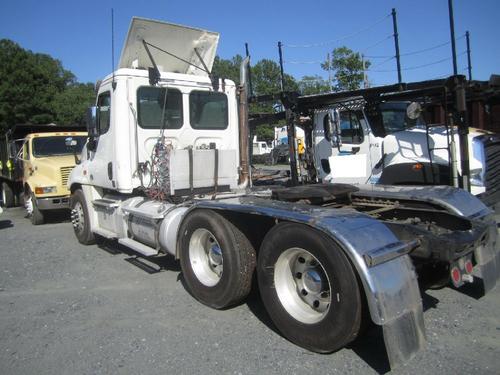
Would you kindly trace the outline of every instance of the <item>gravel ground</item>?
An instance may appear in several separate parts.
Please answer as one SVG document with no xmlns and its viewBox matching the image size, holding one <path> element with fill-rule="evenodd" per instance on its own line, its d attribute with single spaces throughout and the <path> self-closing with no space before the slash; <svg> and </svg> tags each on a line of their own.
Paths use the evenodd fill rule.
<svg viewBox="0 0 500 375">
<path fill-rule="evenodd" d="M 349 347 L 328 355 L 314 354 L 295 346 L 276 333 L 255 293 L 244 304 L 225 311 L 215 311 L 198 303 L 182 287 L 179 264 L 168 256 L 141 268 L 134 264 L 134 255 L 113 243 L 86 247 L 77 243 L 69 222 L 59 222 L 56 216 L 51 223 L 36 227 L 31 225 L 20 208 L 5 210 L 0 218 L 0 374 L 183 374 L 225 374 L 284 373 L 375 374 L 389 372 L 380 330 L 374 327 Z M 485 297 L 476 300 L 477 291 L 472 288 L 465 294 L 448 288 L 428 291 L 423 296 L 428 342 L 426 349 L 404 366 L 392 371 L 398 374 L 422 374 L 457 373 L 500 374 L 500 286 Z"/>
</svg>

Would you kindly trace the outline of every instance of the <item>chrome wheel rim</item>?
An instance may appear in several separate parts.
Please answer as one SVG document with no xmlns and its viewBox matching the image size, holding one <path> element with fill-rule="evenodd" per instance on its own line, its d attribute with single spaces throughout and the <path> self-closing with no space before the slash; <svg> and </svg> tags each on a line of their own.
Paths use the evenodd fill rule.
<svg viewBox="0 0 500 375">
<path fill-rule="evenodd" d="M 287 312 L 295 319 L 306 324 L 313 324 L 319 322 L 326 316 L 330 309 L 331 303 L 331 284 L 326 273 L 324 268 L 317 258 L 307 251 L 301 248 L 291 248 L 284 251 L 277 260 L 275 265 L 274 278 L 275 290 L 282 305 Z"/>
<path fill-rule="evenodd" d="M 76 202 L 71 212 L 71 218 L 73 227 L 76 232 L 80 233 L 83 231 L 85 223 L 84 213 L 82 204 L 80 202 Z"/>
<path fill-rule="evenodd" d="M 209 231 L 203 228 L 199 228 L 194 231 L 189 242 L 189 257 L 192 270 L 199 281 L 205 286 L 212 287 L 216 285 L 221 279 L 223 271 L 223 259 L 222 250 L 215 236 Z"/>
</svg>

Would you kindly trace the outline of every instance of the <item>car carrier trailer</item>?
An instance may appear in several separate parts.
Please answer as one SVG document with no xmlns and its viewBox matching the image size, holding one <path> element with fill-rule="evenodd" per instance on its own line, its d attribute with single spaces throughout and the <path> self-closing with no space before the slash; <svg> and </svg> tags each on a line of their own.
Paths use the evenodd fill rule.
<svg viewBox="0 0 500 375">
<path fill-rule="evenodd" d="M 115 240 L 145 257 L 169 254 L 179 259 L 186 288 L 201 303 L 219 309 L 241 303 L 249 293 L 255 275 L 264 305 L 277 328 L 289 341 L 315 352 L 328 353 L 342 348 L 358 336 L 364 317 L 383 327 L 384 339 L 391 366 L 407 361 L 424 346 L 425 340 L 422 305 L 416 269 L 439 265 L 442 278 L 458 287 L 466 282 L 483 282 L 485 293 L 495 286 L 500 270 L 497 242 L 497 229 L 490 210 L 468 192 L 450 187 L 416 187 L 355 186 L 344 184 L 322 184 L 252 187 L 249 163 L 248 106 L 246 84 L 248 58 L 242 65 L 240 86 L 212 75 L 211 70 L 219 35 L 213 32 L 138 18 L 133 18 L 117 70 L 100 83 L 95 107 L 89 109 L 89 139 L 82 152 L 81 163 L 72 171 L 69 182 L 74 233 L 82 244 L 92 244 L 97 236 Z"/>
</svg>

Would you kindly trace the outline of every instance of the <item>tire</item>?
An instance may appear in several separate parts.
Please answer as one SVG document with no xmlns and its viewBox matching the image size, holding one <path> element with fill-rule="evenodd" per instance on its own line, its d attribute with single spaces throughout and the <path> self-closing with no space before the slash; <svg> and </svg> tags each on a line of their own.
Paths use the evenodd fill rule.
<svg viewBox="0 0 500 375">
<path fill-rule="evenodd" d="M 362 315 L 362 299 L 356 275 L 347 257 L 335 242 L 322 233 L 302 224 L 290 223 L 279 223 L 265 237 L 260 250 L 257 271 L 260 294 L 266 309 L 275 325 L 285 338 L 302 347 L 318 353 L 330 353 L 343 347 L 356 338 L 361 327 Z"/>
<path fill-rule="evenodd" d="M 179 237 L 180 262 L 186 288 L 199 302 L 216 309 L 222 309 L 236 304 L 243 300 L 250 292 L 256 261 L 255 250 L 245 235 L 235 226 L 219 214 L 210 210 L 200 209 L 192 212 L 186 218 L 179 229 L 180 239 Z"/>
<path fill-rule="evenodd" d="M 88 245 L 95 244 L 95 237 L 93 233 L 90 228 L 90 219 L 88 211 L 84 194 L 82 190 L 79 189 L 72 193 L 70 204 L 71 212 L 71 219 L 76 237 L 81 244 Z"/>
<path fill-rule="evenodd" d="M 44 224 L 45 220 L 45 213 L 41 210 L 39 209 L 37 205 L 35 196 L 31 193 L 31 197 L 33 209 L 30 219 L 33 225 L 39 225 Z"/>
<path fill-rule="evenodd" d="M 11 187 L 7 182 L 3 182 L 1 188 L 2 186 L 2 197 L 3 205 L 8 208 L 9 207 L 14 207 L 15 205 L 15 196 L 13 191 Z"/>
</svg>

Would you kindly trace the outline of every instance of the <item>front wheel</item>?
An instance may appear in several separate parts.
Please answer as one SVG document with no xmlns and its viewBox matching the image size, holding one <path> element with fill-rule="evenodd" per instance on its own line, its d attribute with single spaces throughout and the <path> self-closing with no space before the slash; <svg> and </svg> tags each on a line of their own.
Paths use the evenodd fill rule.
<svg viewBox="0 0 500 375">
<path fill-rule="evenodd" d="M 340 349 L 356 338 L 361 326 L 362 301 L 356 275 L 349 261 L 337 244 L 325 235 L 305 225 L 293 223 L 279 223 L 265 237 L 259 253 L 258 272 L 259 287 L 264 304 L 272 320 L 283 335 L 292 342 L 311 351 L 326 353 Z"/>
<path fill-rule="evenodd" d="M 217 309 L 221 309 L 236 304 L 245 298 L 250 291 L 253 272 L 255 267 L 256 259 L 254 248 L 244 234 L 234 225 L 219 214 L 210 210 L 199 209 L 192 212 L 185 219 L 179 230 L 179 239 L 180 261 L 185 284 L 189 292 L 198 300 L 204 304 Z"/>
<path fill-rule="evenodd" d="M 75 234 L 79 242 L 85 245 L 95 244 L 95 238 L 90 228 L 90 220 L 85 198 L 83 191 L 78 189 L 72 194 L 71 199 L 70 205 L 71 211 L 71 219 Z"/>
</svg>

